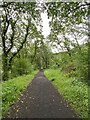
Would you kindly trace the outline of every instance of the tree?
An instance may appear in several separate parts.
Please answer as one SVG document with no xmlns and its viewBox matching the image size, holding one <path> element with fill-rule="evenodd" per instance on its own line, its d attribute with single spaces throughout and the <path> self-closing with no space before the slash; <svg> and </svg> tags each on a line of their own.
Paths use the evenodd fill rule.
<svg viewBox="0 0 90 120">
<path fill-rule="evenodd" d="M 3 63 L 2 61 L 3 65 L 3 80 L 7 80 L 8 78 L 8 72 L 11 71 L 12 62 L 13 60 L 17 55 L 23 47 L 26 42 L 28 38 L 28 35 L 32 35 L 30 36 L 35 37 L 36 33 L 38 37 L 38 34 L 36 25 L 38 24 L 38 20 L 40 20 L 39 17 L 38 10 L 36 10 L 36 3 L 16 3 L 12 2 L 6 3 L 8 2 L 3 2 L 2 6 L 1 4 L 2 10 L 1 23 L 2 43 L 3 53 L 2 57 Z M 22 15 L 23 13 L 23 17 Z M 12 52 L 13 51 L 15 52 Z"/>
<path fill-rule="evenodd" d="M 52 3 L 47 3 L 44 5 L 45 9 L 46 11 L 47 9 L 48 16 L 51 20 L 50 23 L 51 31 L 51 35 L 52 35 L 54 39 L 52 40 L 51 38 L 51 42 L 57 42 L 58 44 L 58 39 L 57 41 L 58 35 L 61 35 L 62 37 L 64 31 L 65 37 L 67 33 L 68 35 L 68 37 L 71 33 L 73 28 L 73 32 L 75 36 L 76 29 L 77 31 L 77 33 L 81 33 L 82 36 L 82 34 L 85 35 L 85 31 L 83 30 L 87 29 L 87 25 L 86 25 L 88 22 L 89 11 L 90 3 L 86 2 L 82 3 L 76 2 L 68 2 L 70 3 L 66 2 L 65 3 L 63 2 L 50 2 Z M 71 43 L 70 45 L 72 44 L 74 48 L 75 42 L 76 42 L 77 47 L 79 47 L 79 45 L 76 39 L 79 39 L 74 36 L 75 39 L 74 39 L 73 44 L 71 40 L 70 43 Z M 82 30 L 80 28 L 81 24 L 83 26 L 84 24 L 84 29 L 82 29 Z M 77 28 L 78 25 L 78 29 L 79 29 L 82 31 L 78 31 Z M 61 39 L 60 43 L 64 42 Z"/>
</svg>

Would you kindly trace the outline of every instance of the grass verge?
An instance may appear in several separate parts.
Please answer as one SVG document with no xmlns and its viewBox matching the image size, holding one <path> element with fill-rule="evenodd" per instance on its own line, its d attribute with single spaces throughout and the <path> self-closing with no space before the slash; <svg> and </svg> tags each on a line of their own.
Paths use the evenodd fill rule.
<svg viewBox="0 0 90 120">
<path fill-rule="evenodd" d="M 46 71 L 44 72 L 48 79 L 52 81 L 53 79 L 54 81 L 52 83 L 58 90 L 60 94 L 62 94 L 64 97 L 70 104 L 77 113 L 79 115 L 83 118 L 88 118 L 88 85 L 87 85 L 80 81 L 77 81 L 75 77 L 69 77 L 65 74 L 61 72 L 59 71 L 61 70 L 55 69 L 57 70 L 49 69 L 48 70 L 44 70 Z"/>
<path fill-rule="evenodd" d="M 32 80 L 37 72 L 38 71 L 35 71 L 31 73 L 31 74 L 18 77 L 7 81 L 2 82 L 2 116 L 4 116 L 7 112 L 11 105 L 14 104 L 21 94 L 26 88 L 28 85 Z"/>
</svg>

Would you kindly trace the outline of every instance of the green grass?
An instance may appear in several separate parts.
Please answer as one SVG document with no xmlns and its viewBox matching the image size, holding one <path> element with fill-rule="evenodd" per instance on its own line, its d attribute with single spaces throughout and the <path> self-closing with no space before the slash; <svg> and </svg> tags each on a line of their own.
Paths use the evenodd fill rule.
<svg viewBox="0 0 90 120">
<path fill-rule="evenodd" d="M 32 73 L 28 75 L 24 75 L 10 80 L 3 82 L 2 83 L 2 116 L 4 116 L 7 112 L 11 105 L 15 103 L 18 99 L 22 93 L 26 88 L 28 85 L 32 80 L 37 72 L 38 71 L 36 71 L 32 72 Z"/>
<path fill-rule="evenodd" d="M 0 82 L 0 120 L 1 120 L 2 112 L 2 108 L 1 110 L 2 106 L 2 94 L 1 96 L 2 86 Z"/>
<path fill-rule="evenodd" d="M 51 69 L 47 69 L 49 70 L 45 70 L 45 72 L 44 72 L 48 79 L 50 80 L 55 79 L 52 83 L 64 97 L 70 104 L 77 113 L 79 115 L 83 118 L 88 118 L 88 85 L 87 85 L 80 81 L 77 81 L 75 77 L 70 77 L 70 78 L 65 74 L 61 72 L 59 71 L 61 70 L 55 69 L 57 70 L 53 69 L 55 70 Z"/>
</svg>

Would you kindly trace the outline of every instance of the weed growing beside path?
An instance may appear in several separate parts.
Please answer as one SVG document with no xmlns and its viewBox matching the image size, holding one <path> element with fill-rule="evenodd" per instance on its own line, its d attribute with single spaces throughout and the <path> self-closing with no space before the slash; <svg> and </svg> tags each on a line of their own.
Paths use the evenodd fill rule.
<svg viewBox="0 0 90 120">
<path fill-rule="evenodd" d="M 77 81 L 75 77 L 70 77 L 70 78 L 63 73 L 59 70 L 47 69 L 49 70 L 45 70 L 45 72 L 44 72 L 47 77 L 58 90 L 70 104 L 79 115 L 83 118 L 88 118 L 88 85 L 87 85 L 80 81 Z"/>
<path fill-rule="evenodd" d="M 32 72 L 30 75 L 26 75 L 15 78 L 4 82 L 2 82 L 2 115 L 4 116 L 7 112 L 11 105 L 15 103 L 18 98 L 19 100 L 19 98 L 21 94 L 26 88 L 28 85 L 32 80 L 37 72 L 38 71 L 36 71 Z"/>
</svg>

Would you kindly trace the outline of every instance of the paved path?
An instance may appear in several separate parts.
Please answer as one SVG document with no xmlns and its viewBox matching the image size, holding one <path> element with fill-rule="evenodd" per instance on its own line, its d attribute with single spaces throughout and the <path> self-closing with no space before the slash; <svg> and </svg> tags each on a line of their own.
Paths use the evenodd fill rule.
<svg viewBox="0 0 90 120">
<path fill-rule="evenodd" d="M 39 71 L 39 72 L 35 77 L 32 82 L 27 88 L 26 91 L 24 91 L 23 95 L 19 98 L 21 99 L 17 101 L 10 109 L 6 117 L 7 118 L 77 118 L 76 114 L 74 112 L 71 108 L 66 102 L 63 98 L 54 87 L 51 83 L 45 76 L 42 71 Z"/>
</svg>

